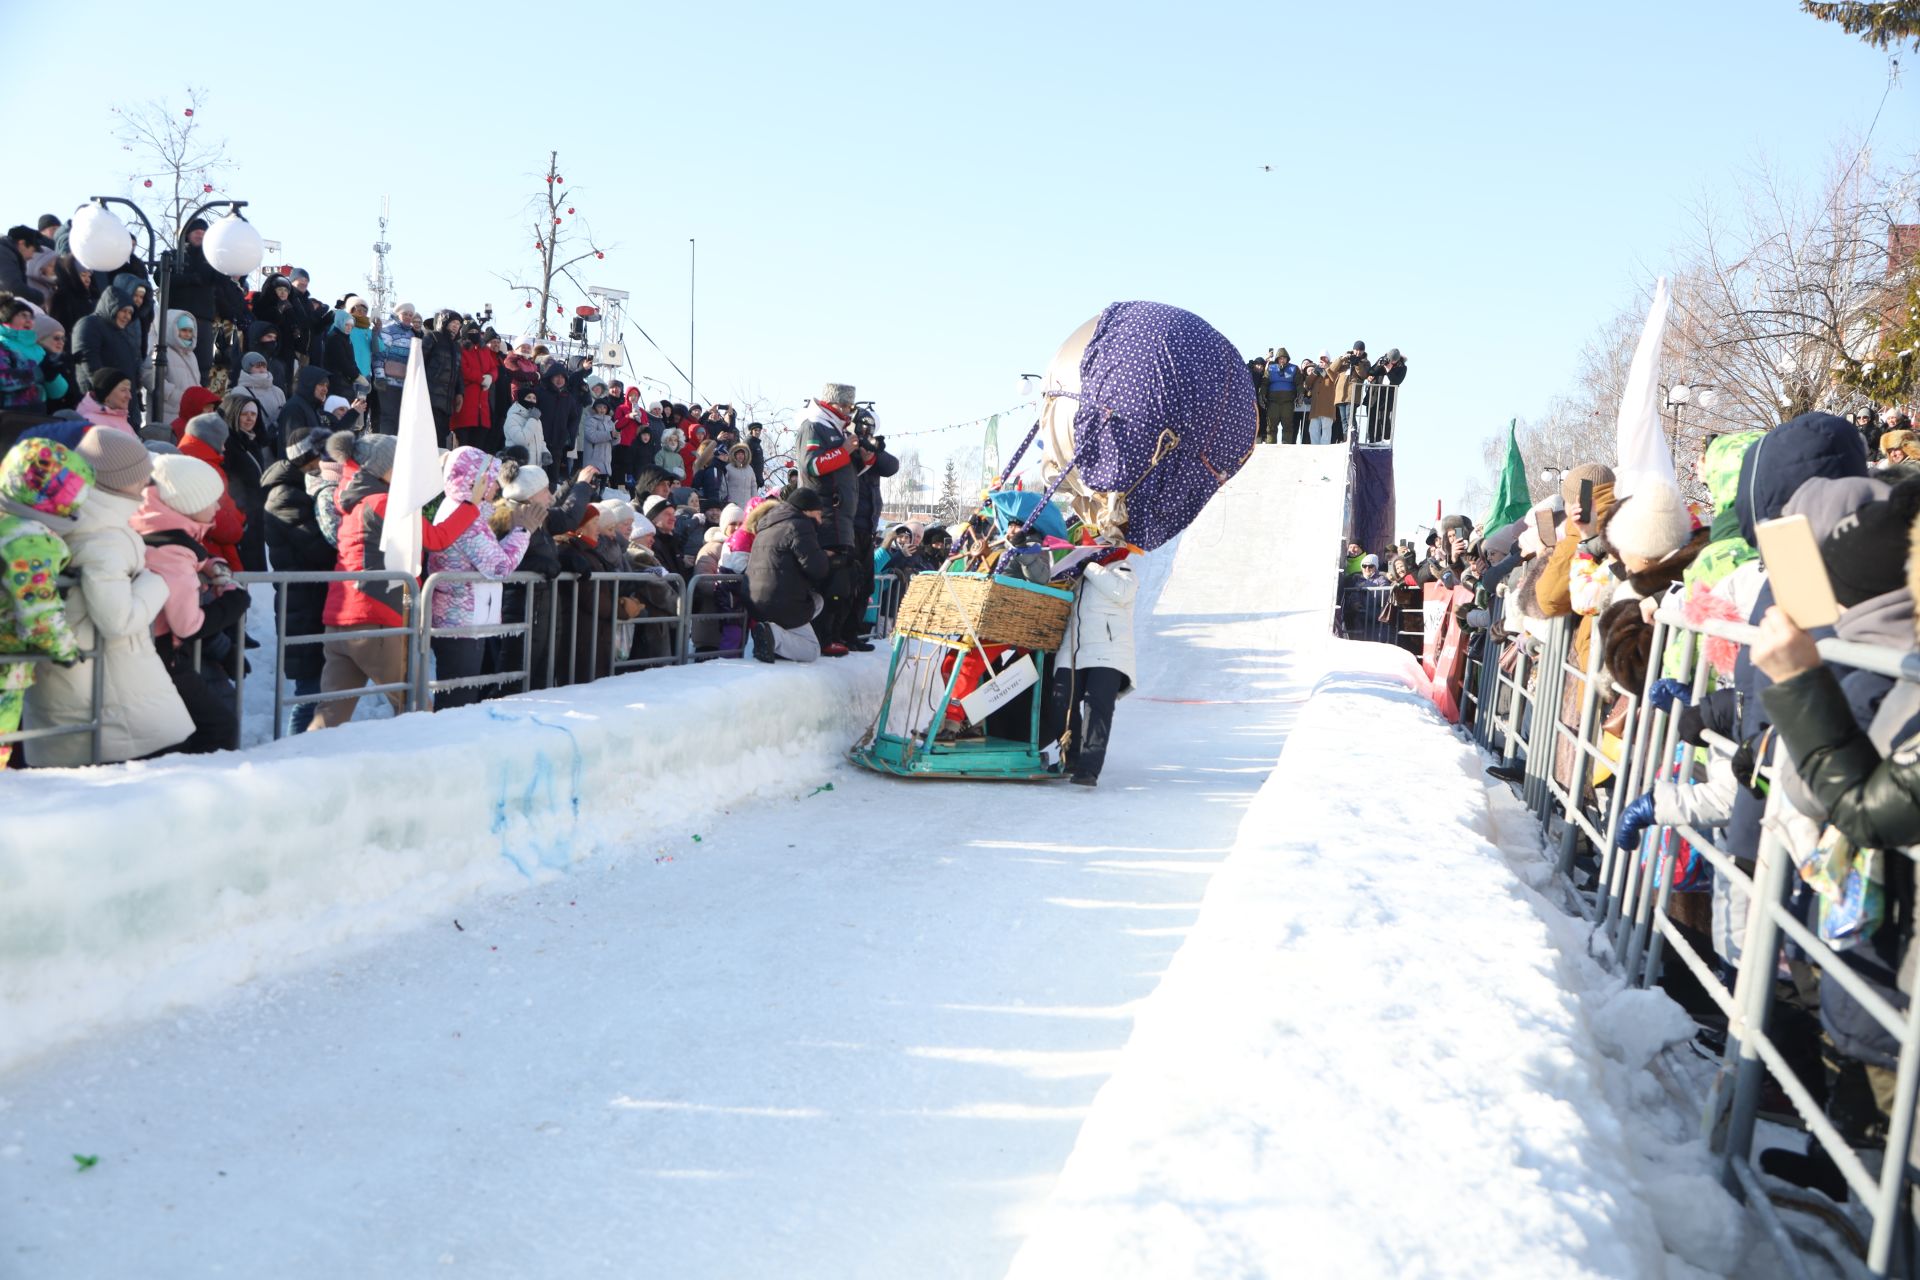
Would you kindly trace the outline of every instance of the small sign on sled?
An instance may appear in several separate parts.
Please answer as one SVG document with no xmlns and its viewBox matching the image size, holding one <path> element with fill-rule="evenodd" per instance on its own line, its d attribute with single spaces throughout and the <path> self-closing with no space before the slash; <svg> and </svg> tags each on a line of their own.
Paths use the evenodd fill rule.
<svg viewBox="0 0 1920 1280">
<path fill-rule="evenodd" d="M 1005 669 L 984 681 L 972 692 L 959 700 L 959 704 L 969 724 L 980 724 L 989 715 L 1037 683 L 1037 673 L 1032 657 L 1023 656 Z"/>
</svg>

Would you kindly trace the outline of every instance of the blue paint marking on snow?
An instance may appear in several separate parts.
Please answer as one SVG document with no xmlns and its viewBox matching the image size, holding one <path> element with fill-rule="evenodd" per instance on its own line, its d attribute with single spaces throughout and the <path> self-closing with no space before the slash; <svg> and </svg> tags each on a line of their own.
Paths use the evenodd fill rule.
<svg viewBox="0 0 1920 1280">
<path fill-rule="evenodd" d="M 541 830 L 540 818 L 551 818 L 558 809 L 554 760 L 543 750 L 536 757 L 519 795 L 510 794 L 515 788 L 504 763 L 500 767 L 492 830 L 501 840 L 500 854 L 525 877 L 532 878 L 532 870 L 521 853 L 516 853 L 509 829 L 517 818 L 524 821 L 530 833 Z M 584 777 L 584 757 L 576 735 L 569 726 L 533 716 L 515 716 L 491 705 L 485 709 L 492 719 L 502 722 L 528 722 L 566 734 L 571 754 L 567 803 L 575 824 L 579 818 Z M 532 839 L 530 849 L 541 866 L 564 870 L 571 864 L 570 832 L 559 832 L 550 840 Z"/>
</svg>

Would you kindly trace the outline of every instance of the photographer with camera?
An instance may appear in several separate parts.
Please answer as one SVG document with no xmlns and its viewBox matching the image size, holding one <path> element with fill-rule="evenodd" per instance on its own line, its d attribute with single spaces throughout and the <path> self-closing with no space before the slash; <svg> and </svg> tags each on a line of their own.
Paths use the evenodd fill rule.
<svg viewBox="0 0 1920 1280">
<path fill-rule="evenodd" d="M 1335 364 L 1333 390 L 1337 416 L 1332 437 L 1332 443 L 1341 443 L 1346 440 L 1352 424 L 1353 408 L 1360 398 L 1360 390 L 1372 367 L 1363 341 L 1356 341 L 1349 352 L 1343 354 Z"/>
<path fill-rule="evenodd" d="M 869 628 L 865 617 L 875 581 L 874 546 L 882 505 L 881 480 L 898 474 L 899 461 L 887 451 L 885 437 L 878 434 L 877 421 L 870 402 L 856 406 L 852 421 L 855 437 L 853 450 L 858 479 L 854 528 L 855 546 L 851 564 L 851 600 L 839 639 L 852 651 L 871 651 L 875 646 L 863 637 Z"/>
</svg>

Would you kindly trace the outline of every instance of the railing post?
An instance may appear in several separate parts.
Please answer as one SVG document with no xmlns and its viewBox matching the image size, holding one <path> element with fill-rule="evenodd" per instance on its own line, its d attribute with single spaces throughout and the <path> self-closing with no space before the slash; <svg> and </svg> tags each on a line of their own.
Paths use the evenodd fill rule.
<svg viewBox="0 0 1920 1280">
<path fill-rule="evenodd" d="M 1580 830 L 1576 816 L 1588 781 L 1590 758 L 1583 748 L 1591 729 L 1597 694 L 1597 686 L 1594 676 L 1595 660 L 1598 655 L 1598 638 L 1590 634 L 1589 653 L 1581 695 L 1580 713 L 1573 742 L 1556 871 L 1563 876 L 1571 871 Z M 1557 758 L 1559 737 L 1565 730 L 1559 719 L 1559 709 L 1556 705 L 1552 715 L 1552 729 L 1548 739 L 1553 745 L 1553 756 Z M 1567 654 L 1561 665 L 1564 679 L 1572 675 L 1572 647 L 1570 643 Z M 1599 882 L 1604 893 L 1607 867 L 1602 863 Z M 1548 766 L 1550 772 L 1554 765 L 1550 759 Z"/>
<path fill-rule="evenodd" d="M 1783 900 L 1791 860 L 1776 832 L 1777 807 L 1781 802 L 1781 789 L 1776 783 L 1770 790 L 1761 829 L 1747 931 L 1735 984 L 1734 1004 L 1739 1016 L 1728 1029 L 1727 1055 L 1735 1064 L 1732 1105 L 1723 1150 L 1723 1182 L 1732 1190 L 1738 1190 L 1730 1162 L 1733 1157 L 1749 1158 L 1765 1068 L 1755 1043 L 1764 1034 L 1772 1002 L 1778 959 L 1779 926 L 1769 905 Z"/>
<path fill-rule="evenodd" d="M 273 587 L 276 620 L 275 637 L 275 668 L 273 714 L 271 740 L 277 741 L 281 737 L 284 708 L 284 689 L 287 678 L 286 661 L 287 605 L 292 586 L 276 583 Z"/>
</svg>

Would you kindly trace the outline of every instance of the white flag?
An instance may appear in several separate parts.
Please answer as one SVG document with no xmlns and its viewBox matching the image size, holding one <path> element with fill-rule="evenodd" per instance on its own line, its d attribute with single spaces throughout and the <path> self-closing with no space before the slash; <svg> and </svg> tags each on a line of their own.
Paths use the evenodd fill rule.
<svg viewBox="0 0 1920 1280">
<path fill-rule="evenodd" d="M 1670 306 L 1669 284 L 1665 276 L 1658 278 L 1651 306 L 1635 352 L 1617 418 L 1617 447 L 1615 496 L 1618 500 L 1657 483 L 1678 488 L 1671 447 L 1662 425 L 1659 370 L 1660 357 Z"/>
<path fill-rule="evenodd" d="M 423 339 L 418 336 L 411 342 L 399 420 L 397 447 L 381 541 L 386 567 L 421 574 L 423 557 L 422 524 L 419 515 L 425 504 L 443 491 L 435 422 L 426 385 L 422 351 Z"/>
</svg>

